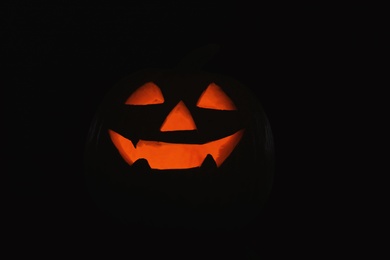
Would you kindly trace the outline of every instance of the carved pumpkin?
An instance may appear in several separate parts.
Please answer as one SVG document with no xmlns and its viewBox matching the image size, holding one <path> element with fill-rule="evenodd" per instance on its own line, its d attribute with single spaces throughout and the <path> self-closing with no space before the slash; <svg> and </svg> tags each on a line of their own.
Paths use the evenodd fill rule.
<svg viewBox="0 0 390 260">
<path fill-rule="evenodd" d="M 86 178 L 92 195 L 99 206 L 130 224 L 163 227 L 172 227 L 210 229 L 242 226 L 259 212 L 267 197 L 271 188 L 273 169 L 272 137 L 267 119 L 259 103 L 251 92 L 236 80 L 228 76 L 207 72 L 197 68 L 183 66 L 172 69 L 153 69 L 140 71 L 126 76 L 109 92 L 103 101 L 92 123 L 86 147 Z"/>
<path fill-rule="evenodd" d="M 244 130 L 239 130 L 229 136 L 223 137 L 217 140 L 212 140 L 205 143 L 176 143 L 166 142 L 159 140 L 140 140 L 136 143 L 134 143 L 120 134 L 110 129 L 109 133 L 113 143 L 125 161 L 130 165 L 140 159 L 145 159 L 151 168 L 164 170 L 173 169 L 186 169 L 200 167 L 207 155 L 210 154 L 213 158 L 218 168 L 230 154 L 241 138 Z M 190 131 L 193 139 L 198 138 L 199 134 L 198 130 L 190 111 L 181 99 L 169 113 L 161 125 L 160 132 Z M 214 83 L 210 83 L 200 96 L 197 102 L 196 106 L 200 108 L 233 111 L 237 109 L 231 99 L 226 95 L 218 85 Z M 164 98 L 160 89 L 154 82 L 147 82 L 130 95 L 124 104 L 132 106 L 154 105 L 164 103 Z"/>
</svg>

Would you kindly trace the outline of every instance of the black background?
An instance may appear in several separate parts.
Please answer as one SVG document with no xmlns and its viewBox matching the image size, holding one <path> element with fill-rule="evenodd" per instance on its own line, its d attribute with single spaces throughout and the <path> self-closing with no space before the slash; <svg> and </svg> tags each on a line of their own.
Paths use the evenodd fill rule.
<svg viewBox="0 0 390 260">
<path fill-rule="evenodd" d="M 360 10 L 310 6 L 280 6 L 247 4 L 240 1 L 199 3 L 190 1 L 157 3 L 148 1 L 140 1 L 121 4 L 99 1 L 89 5 L 59 1 L 4 1 L 1 10 L 2 66 L 1 87 L 2 117 L 5 148 L 3 158 L 7 180 L 4 208 L 7 241 L 13 250 L 26 253 L 35 252 L 52 254 L 56 256 L 65 254 L 95 257 L 106 253 L 111 257 L 118 252 L 128 259 L 135 255 L 151 259 L 157 256 L 179 256 L 183 259 L 227 259 L 257 259 L 265 254 L 279 256 L 285 253 L 298 256 L 327 253 L 346 246 L 342 238 L 352 233 L 351 222 L 343 214 L 350 206 L 342 196 L 335 196 L 340 193 L 342 165 L 335 167 L 334 162 L 346 160 L 340 152 L 344 147 L 339 137 L 347 132 L 342 130 L 346 112 L 339 109 L 350 97 L 350 80 L 355 77 L 363 57 L 360 51 L 369 28 Z M 207 69 L 232 76 L 255 91 L 267 114 L 273 131 L 276 151 L 276 166 L 274 186 L 263 217 L 242 233 L 229 236 L 214 234 L 176 235 L 147 231 L 143 234 L 134 234 L 96 208 L 86 190 L 83 173 L 83 151 L 89 125 L 96 108 L 108 89 L 126 73 L 149 67 L 172 68 L 187 52 L 208 43 L 218 43 L 221 48 L 220 53 L 207 65 Z"/>
</svg>

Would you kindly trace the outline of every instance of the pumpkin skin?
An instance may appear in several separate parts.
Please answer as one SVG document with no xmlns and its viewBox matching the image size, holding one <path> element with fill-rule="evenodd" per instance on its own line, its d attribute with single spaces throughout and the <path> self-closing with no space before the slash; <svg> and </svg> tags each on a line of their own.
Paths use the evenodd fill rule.
<svg viewBox="0 0 390 260">
<path fill-rule="evenodd" d="M 99 207 L 111 213 L 133 227 L 177 228 L 191 230 L 230 229 L 242 228 L 258 215 L 265 203 L 271 189 L 273 176 L 273 149 L 272 136 L 267 118 L 261 106 L 249 89 L 231 77 L 195 69 L 177 69 L 152 69 L 140 71 L 126 76 L 108 93 L 101 104 L 91 125 L 85 152 L 86 179 L 90 193 Z M 216 150 L 226 150 L 222 159 L 217 159 L 218 155 L 210 150 L 207 145 L 219 142 Z M 201 158 L 190 163 L 184 162 L 194 151 Z M 213 102 L 213 94 L 222 94 L 221 102 Z M 220 142 L 230 137 L 230 148 Z M 140 150 L 152 142 L 154 148 Z M 153 150 L 156 160 L 150 157 L 149 150 Z M 183 149 L 176 154 L 174 149 Z M 203 147 L 201 152 L 197 152 L 199 147 Z M 160 150 L 159 145 L 166 147 Z M 130 153 L 136 154 L 133 158 Z"/>
</svg>

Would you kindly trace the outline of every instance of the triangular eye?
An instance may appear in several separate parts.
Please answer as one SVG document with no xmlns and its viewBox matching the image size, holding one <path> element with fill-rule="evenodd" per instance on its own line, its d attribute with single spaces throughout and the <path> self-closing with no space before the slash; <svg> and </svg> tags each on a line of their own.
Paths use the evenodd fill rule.
<svg viewBox="0 0 390 260">
<path fill-rule="evenodd" d="M 238 110 L 233 102 L 227 95 L 217 84 L 213 83 L 211 83 L 201 95 L 197 103 L 197 106 L 203 108 L 213 109 L 220 110 Z"/>
<path fill-rule="evenodd" d="M 151 82 L 147 82 L 130 95 L 130 97 L 126 100 L 125 104 L 130 105 L 143 105 L 160 104 L 164 103 L 164 98 L 160 89 L 155 83 Z"/>
</svg>

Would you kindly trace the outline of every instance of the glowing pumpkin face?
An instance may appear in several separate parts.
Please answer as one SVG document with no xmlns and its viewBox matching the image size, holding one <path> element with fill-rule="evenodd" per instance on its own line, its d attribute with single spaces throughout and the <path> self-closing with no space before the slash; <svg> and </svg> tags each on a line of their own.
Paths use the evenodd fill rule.
<svg viewBox="0 0 390 260">
<path fill-rule="evenodd" d="M 140 225 L 166 227 L 207 228 L 211 229 L 245 223 L 265 201 L 270 190 L 272 177 L 272 140 L 267 119 L 260 105 L 249 90 L 237 81 L 227 76 L 196 70 L 171 69 L 173 70 L 144 70 L 129 75 L 116 84 L 102 102 L 91 125 L 86 146 L 85 155 L 87 186 L 99 207 L 110 212 L 136 227 Z"/>
<path fill-rule="evenodd" d="M 130 165 L 142 158 L 146 159 L 152 169 L 184 169 L 200 167 L 208 154 L 212 156 L 218 168 L 231 153 L 241 138 L 244 130 L 240 130 L 228 136 L 212 141 L 200 144 L 174 143 L 158 141 L 159 140 L 140 140 L 134 145 L 131 140 L 112 130 L 108 130 L 112 141 L 125 161 Z M 181 99 L 169 113 L 159 128 L 161 132 L 189 131 L 195 132 L 198 130 L 190 111 Z M 234 103 L 223 91 L 216 83 L 210 83 L 200 96 L 196 104 L 198 108 L 233 111 L 237 109 Z M 164 103 L 164 97 L 159 87 L 154 82 L 147 82 L 130 95 L 125 104 L 131 106 L 160 105 Z"/>
</svg>

